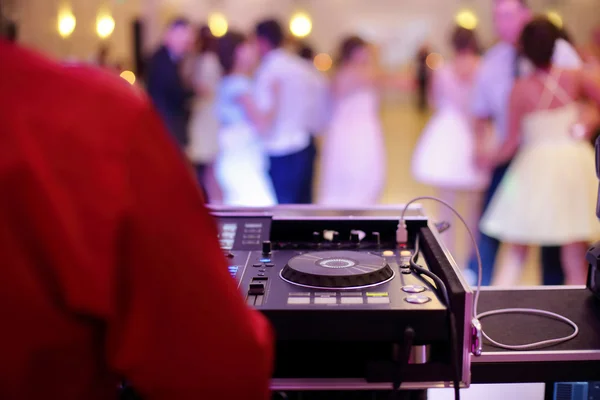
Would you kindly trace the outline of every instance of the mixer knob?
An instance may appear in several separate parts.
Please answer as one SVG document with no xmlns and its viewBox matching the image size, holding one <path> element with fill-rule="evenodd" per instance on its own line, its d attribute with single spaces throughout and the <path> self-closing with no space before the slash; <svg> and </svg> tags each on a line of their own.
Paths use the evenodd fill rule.
<svg viewBox="0 0 600 400">
<path fill-rule="evenodd" d="M 313 232 L 312 235 L 312 242 L 315 244 L 319 244 L 321 241 L 321 236 L 320 232 Z"/>
<path fill-rule="evenodd" d="M 267 256 L 271 254 L 272 250 L 272 243 L 269 241 L 263 241 L 262 244 L 262 254 L 265 256 Z"/>
<path fill-rule="evenodd" d="M 338 244 L 340 243 L 339 232 L 335 231 L 337 232 L 333 232 L 332 241 L 333 243 Z"/>
<path fill-rule="evenodd" d="M 373 232 L 372 234 L 375 240 L 376 244 L 378 248 L 381 246 L 381 237 L 380 232 Z"/>
<path fill-rule="evenodd" d="M 354 245 L 359 245 L 360 243 L 360 237 L 358 233 L 356 232 L 352 232 L 350 235 L 350 239 L 351 243 L 356 244 Z"/>
</svg>

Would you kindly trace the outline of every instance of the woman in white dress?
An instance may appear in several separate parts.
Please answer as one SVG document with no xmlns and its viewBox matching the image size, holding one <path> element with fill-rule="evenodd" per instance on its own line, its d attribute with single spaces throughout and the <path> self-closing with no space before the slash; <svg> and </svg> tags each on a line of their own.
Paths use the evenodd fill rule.
<svg viewBox="0 0 600 400">
<path fill-rule="evenodd" d="M 379 114 L 379 105 L 380 90 L 384 87 L 410 88 L 410 80 L 403 76 L 391 76 L 380 72 L 370 45 L 358 37 L 353 36 L 343 41 L 340 52 L 339 65 L 332 82 L 332 93 L 334 101 L 334 109 L 321 154 L 320 180 L 317 204 L 338 207 L 362 207 L 376 205 L 381 198 L 386 176 L 386 159 L 384 139 Z"/>
<path fill-rule="evenodd" d="M 480 216 L 483 193 L 489 182 L 489 173 L 477 167 L 474 162 L 474 134 L 470 119 L 469 107 L 473 81 L 479 67 L 479 49 L 474 31 L 457 26 L 452 35 L 451 43 L 455 53 L 454 59 L 433 73 L 430 102 L 436 111 L 421 135 L 412 159 L 412 170 L 414 178 L 421 183 L 435 187 L 439 193 L 438 196 L 456 208 L 463 201 L 466 205 L 462 213 L 472 231 L 476 232 Z M 445 244 L 453 255 L 458 254 L 455 242 L 470 243 L 467 231 L 462 228 L 444 238 Z M 442 206 L 439 219 L 449 222 L 454 222 L 455 218 L 446 208 Z M 466 266 L 466 260 L 471 255 L 469 251 L 456 261 L 462 266 Z"/>
<path fill-rule="evenodd" d="M 193 61 L 192 70 L 192 82 L 197 94 L 193 105 L 192 114 L 189 126 L 189 143 L 187 151 L 189 159 L 195 166 L 199 181 L 207 192 L 208 199 L 212 204 L 220 201 L 221 194 L 214 173 L 214 164 L 219 150 L 217 137 L 219 128 L 219 124 L 214 109 L 215 93 L 218 87 L 222 74 L 221 66 L 215 51 L 216 41 L 208 27 L 201 27 L 198 42 L 198 54 Z"/>
<path fill-rule="evenodd" d="M 561 246 L 561 257 L 566 284 L 584 284 L 586 277 L 585 255 L 588 243 L 600 238 L 600 225 L 595 215 L 597 188 L 594 151 L 588 140 L 575 134 L 572 128 L 579 120 L 578 99 L 583 93 L 600 105 L 600 86 L 597 79 L 582 71 L 562 71 L 552 67 L 551 59 L 554 48 L 555 28 L 546 18 L 538 18 L 527 25 L 522 33 L 521 44 L 524 54 L 536 67 L 532 76 L 517 81 L 510 98 L 509 136 L 498 151 L 491 157 L 492 164 L 499 165 L 513 159 L 481 222 L 481 231 L 505 243 L 509 247 L 495 285 L 512 285 L 517 283 L 529 245 Z"/>
<path fill-rule="evenodd" d="M 252 42 L 248 41 L 244 35 L 230 31 L 218 41 L 218 56 L 225 75 L 219 85 L 215 107 L 220 125 L 219 137 L 219 151 L 215 166 L 216 176 L 223 193 L 223 201 L 224 205 L 258 207 L 274 206 L 277 202 L 275 194 L 269 174 L 269 160 L 258 132 L 262 131 L 272 117 L 259 112 L 253 101 L 253 83 L 250 77 L 258 61 L 257 50 Z"/>
</svg>

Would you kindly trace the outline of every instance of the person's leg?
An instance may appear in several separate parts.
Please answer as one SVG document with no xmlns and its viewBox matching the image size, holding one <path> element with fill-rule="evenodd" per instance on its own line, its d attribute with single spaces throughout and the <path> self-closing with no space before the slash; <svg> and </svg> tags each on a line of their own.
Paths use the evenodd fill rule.
<svg viewBox="0 0 600 400">
<path fill-rule="evenodd" d="M 585 285 L 587 278 L 587 266 L 585 257 L 588 247 L 587 243 L 581 242 L 567 244 L 562 247 L 561 252 L 562 266 L 563 264 L 566 285 Z"/>
<path fill-rule="evenodd" d="M 317 154 L 317 150 L 314 136 L 311 135 L 311 141 L 309 147 L 303 152 L 302 156 L 303 160 L 301 162 L 304 164 L 305 170 L 302 175 L 302 186 L 300 195 L 299 204 L 313 204 L 313 194 L 314 172 L 315 162 Z"/>
<path fill-rule="evenodd" d="M 196 177 L 201 190 L 204 197 L 204 201 L 207 203 L 210 202 L 210 198 L 205 185 L 205 181 L 204 179 L 206 166 L 203 164 L 195 164 L 194 167 L 196 173 Z"/>
<path fill-rule="evenodd" d="M 564 272 L 564 266 L 561 260 L 562 255 L 561 247 L 555 246 L 550 247 L 541 247 L 540 252 L 541 256 L 542 276 L 544 285 L 563 285 L 565 277 Z"/>
<path fill-rule="evenodd" d="M 208 194 L 210 202 L 213 204 L 221 204 L 223 200 L 223 196 L 222 191 L 216 178 L 214 163 L 206 165 L 204 175 L 204 179 L 206 190 Z"/>
<path fill-rule="evenodd" d="M 479 232 L 478 247 L 481 255 L 482 263 L 482 285 L 486 286 L 490 285 L 493 277 L 493 270 L 497 254 L 501 243 L 496 239 Z M 490 184 L 483 197 L 482 206 L 482 213 L 484 213 L 489 205 L 506 172 L 508 165 L 499 167 L 494 170 Z M 469 269 L 477 274 L 478 270 L 477 260 L 474 253 L 469 261 Z"/>
<path fill-rule="evenodd" d="M 523 268 L 528 251 L 528 247 L 521 245 L 505 243 L 506 248 L 506 252 L 497 272 L 494 278 L 493 283 L 494 286 L 510 287 L 518 284 L 521 277 Z"/>
<path fill-rule="evenodd" d="M 298 204 L 303 200 L 302 196 L 303 190 L 306 186 L 307 165 L 310 153 L 310 146 L 305 149 L 289 155 L 270 158 L 270 168 L 269 173 L 271 177 L 277 198 L 279 204 Z"/>
</svg>

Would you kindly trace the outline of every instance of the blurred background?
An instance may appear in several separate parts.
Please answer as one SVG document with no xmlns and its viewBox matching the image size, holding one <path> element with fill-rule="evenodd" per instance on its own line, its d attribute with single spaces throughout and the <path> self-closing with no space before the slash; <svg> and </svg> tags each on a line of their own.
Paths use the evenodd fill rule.
<svg viewBox="0 0 600 400">
<path fill-rule="evenodd" d="M 174 18 L 185 17 L 198 27 L 207 25 L 213 37 L 219 39 L 233 29 L 251 34 L 257 22 L 267 18 L 277 19 L 285 29 L 287 47 L 298 53 L 303 45 L 310 50 L 304 56 L 329 80 L 335 72 L 335 62 L 341 41 L 350 35 L 357 35 L 376 47 L 379 65 L 384 71 L 402 72 L 416 81 L 413 90 L 391 90 L 384 86 L 381 91 L 381 101 L 378 109 L 385 150 L 385 183 L 378 203 L 393 204 L 404 203 L 417 195 L 439 195 L 439 190 L 415 179 L 411 166 L 415 149 L 433 111 L 428 105 L 429 76 L 453 57 L 450 35 L 456 26 L 476 31 L 482 53 L 497 42 L 493 21 L 493 1 L 485 0 L 194 0 L 3 0 L 3 13 L 13 24 L 13 33 L 17 41 L 66 62 L 88 63 L 109 68 L 136 87 L 143 88 L 145 67 L 149 58 L 161 44 L 165 33 Z M 530 0 L 529 4 L 535 13 L 547 16 L 557 27 L 565 29 L 571 43 L 583 55 L 589 47 L 599 48 L 598 37 L 594 35 L 600 22 L 597 0 Z M 527 285 L 541 283 L 537 255 L 534 251 L 527 264 L 520 284 Z M 453 246 L 456 257 L 464 265 L 471 249 L 462 235 Z M 318 196 L 322 168 L 316 167 L 313 185 Z M 470 200 L 456 201 L 459 211 L 466 212 L 473 206 Z M 436 217 L 439 213 L 436 207 L 428 207 L 428 212 Z M 316 138 L 317 148 L 322 148 L 324 139 L 320 136 Z M 445 234 L 450 238 L 460 227 Z"/>
</svg>

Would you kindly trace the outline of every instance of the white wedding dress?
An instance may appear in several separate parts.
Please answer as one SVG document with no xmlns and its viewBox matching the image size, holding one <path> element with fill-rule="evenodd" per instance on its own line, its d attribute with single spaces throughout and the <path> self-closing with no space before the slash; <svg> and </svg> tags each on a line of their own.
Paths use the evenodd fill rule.
<svg viewBox="0 0 600 400">
<path fill-rule="evenodd" d="M 340 98 L 335 106 L 321 155 L 320 186 L 319 190 L 318 203 L 322 205 L 340 207 L 365 207 L 375 205 L 380 201 L 386 178 L 386 157 L 384 139 L 379 114 L 379 94 L 374 86 L 355 89 Z"/>
</svg>

